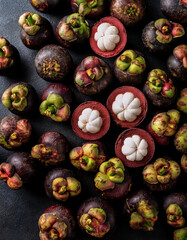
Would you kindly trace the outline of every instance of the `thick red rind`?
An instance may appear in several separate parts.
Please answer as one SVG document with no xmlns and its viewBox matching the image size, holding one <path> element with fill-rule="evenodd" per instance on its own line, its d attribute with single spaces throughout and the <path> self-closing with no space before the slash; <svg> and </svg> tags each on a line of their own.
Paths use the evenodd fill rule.
<svg viewBox="0 0 187 240">
<path fill-rule="evenodd" d="M 137 128 L 130 128 L 132 129 L 128 129 L 122 132 L 117 139 L 115 145 L 115 150 L 116 156 L 122 160 L 125 166 L 134 168 L 136 167 L 140 167 L 146 165 L 152 158 L 154 154 L 155 148 L 155 144 L 153 139 L 149 133 L 148 133 L 144 130 Z M 148 154 L 140 161 L 131 161 L 127 160 L 125 156 L 121 151 L 122 146 L 125 138 L 130 137 L 134 136 L 132 135 L 138 135 L 142 138 L 146 140 L 148 144 Z"/>
<path fill-rule="evenodd" d="M 124 48 L 126 44 L 127 40 L 127 35 L 126 30 L 123 24 L 119 20 L 114 17 L 105 17 L 101 19 L 92 27 L 90 38 L 90 45 L 93 51 L 97 54 L 103 57 L 104 57 L 108 58 L 113 57 L 119 54 Z M 117 45 L 117 47 L 112 51 L 108 51 L 104 52 L 100 50 L 97 46 L 97 41 L 95 41 L 94 36 L 97 31 L 98 26 L 102 23 L 103 23 L 106 22 L 117 27 L 119 31 L 120 41 Z"/>
<path fill-rule="evenodd" d="M 112 118 L 116 123 L 118 125 L 123 128 L 130 128 L 134 127 L 138 125 L 145 119 L 147 112 L 148 108 L 148 104 L 146 99 L 143 93 L 138 89 L 134 87 L 127 86 L 123 86 L 114 90 L 109 96 L 107 100 L 106 105 L 112 117 Z M 120 121 L 117 117 L 117 115 L 113 112 L 112 107 L 113 102 L 114 102 L 117 95 L 122 93 L 123 94 L 127 92 L 130 92 L 134 94 L 134 96 L 138 98 L 139 99 L 141 103 L 141 107 L 143 111 L 141 113 L 136 119 L 135 121 L 131 122 L 124 121 Z"/>
<path fill-rule="evenodd" d="M 108 131 L 110 127 L 110 116 L 108 111 L 101 103 L 94 101 L 88 101 L 79 105 L 74 111 L 72 115 L 71 122 L 72 128 L 75 133 L 80 137 L 87 140 L 95 140 L 99 139 L 105 135 Z M 78 126 L 78 119 L 82 112 L 85 108 L 92 108 L 93 110 L 97 110 L 99 111 L 103 121 L 103 124 L 100 131 L 97 133 L 91 134 L 93 133 L 84 133 Z"/>
</svg>

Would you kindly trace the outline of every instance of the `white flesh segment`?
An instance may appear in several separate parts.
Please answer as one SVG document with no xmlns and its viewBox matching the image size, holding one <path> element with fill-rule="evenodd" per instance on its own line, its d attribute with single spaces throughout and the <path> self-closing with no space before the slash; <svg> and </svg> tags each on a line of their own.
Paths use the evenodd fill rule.
<svg viewBox="0 0 187 240">
<path fill-rule="evenodd" d="M 124 140 L 124 145 L 126 145 L 132 148 L 136 148 L 136 144 L 134 142 L 131 137 L 129 137 Z"/>
<path fill-rule="evenodd" d="M 105 35 L 104 34 L 108 27 L 109 28 L 111 25 L 108 23 L 103 23 L 99 25 L 97 29 L 97 33 L 98 31 L 101 35 Z"/>
<path fill-rule="evenodd" d="M 139 135 L 133 135 L 132 138 L 138 148 L 139 142 L 140 144 L 141 139 Z"/>
<path fill-rule="evenodd" d="M 118 35 L 119 33 L 119 31 L 117 27 L 111 25 L 111 26 L 108 27 L 105 32 L 105 35 Z"/>
<path fill-rule="evenodd" d="M 103 37 L 101 38 L 97 41 L 97 45 L 100 50 L 105 51 L 106 51 L 106 49 L 103 42 Z"/>
<path fill-rule="evenodd" d="M 133 94 L 129 92 L 128 92 L 124 94 L 123 97 L 123 104 L 124 108 L 128 108 L 126 107 L 132 102 L 134 98 L 134 94 Z"/>
</svg>

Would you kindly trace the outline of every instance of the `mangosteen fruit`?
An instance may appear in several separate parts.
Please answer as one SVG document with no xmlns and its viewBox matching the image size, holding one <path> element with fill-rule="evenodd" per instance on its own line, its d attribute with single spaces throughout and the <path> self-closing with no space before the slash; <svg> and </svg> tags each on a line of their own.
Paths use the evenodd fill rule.
<svg viewBox="0 0 187 240">
<path fill-rule="evenodd" d="M 105 135 L 108 131 L 110 127 L 110 116 L 106 108 L 101 103 L 94 101 L 88 101 L 79 105 L 74 111 L 72 115 L 71 122 L 72 128 L 75 133 L 80 137 L 87 140 L 95 140 L 99 139 Z"/>
<path fill-rule="evenodd" d="M 104 144 L 102 142 L 98 141 L 92 141 L 94 142 L 90 142 L 84 143 L 81 147 L 79 146 L 74 148 L 70 151 L 69 156 L 70 161 L 73 166 L 79 169 L 83 169 L 84 171 L 93 172 L 97 170 L 101 163 L 103 163 L 106 159 L 106 148 Z"/>
<path fill-rule="evenodd" d="M 181 158 L 181 161 L 180 161 L 182 169 L 183 169 L 186 174 L 187 172 L 187 155 L 185 154 L 183 154 Z"/>
<path fill-rule="evenodd" d="M 60 133 L 56 132 L 45 132 L 39 139 L 38 144 L 33 147 L 31 151 L 31 155 L 32 157 L 37 159 L 43 164 L 46 166 L 53 165 L 58 165 L 62 163 L 65 159 L 67 151 L 68 151 L 69 145 L 66 138 Z"/>
<path fill-rule="evenodd" d="M 76 69 L 74 76 L 74 81 L 75 85 L 80 92 L 86 95 L 97 95 L 103 92 L 106 88 L 110 86 L 112 82 L 112 72 L 108 64 L 101 59 L 95 56 L 89 56 L 82 60 L 82 61 Z"/>
<path fill-rule="evenodd" d="M 110 4 L 110 15 L 119 19 L 125 26 L 130 27 L 134 26 L 143 19 L 145 15 L 146 5 L 144 0 L 112 0 Z"/>
<path fill-rule="evenodd" d="M 178 23 L 172 22 L 164 18 L 160 18 L 155 21 L 152 21 L 145 26 L 142 33 L 142 40 L 144 45 L 150 52 L 157 53 L 162 53 L 168 51 L 171 47 L 173 42 L 175 42 L 177 38 L 181 38 L 185 33 L 185 31 L 182 25 Z"/>
<path fill-rule="evenodd" d="M 68 200 L 70 197 L 74 197 L 80 194 L 81 190 L 81 184 L 75 177 L 74 173 L 70 170 L 62 168 L 56 168 L 49 171 L 45 179 L 45 191 L 48 197 L 54 199 L 64 202 Z"/>
<path fill-rule="evenodd" d="M 173 237 L 175 237 L 172 239 L 177 240 L 183 240 L 187 239 L 187 227 L 179 229 L 178 229 L 174 231 Z"/>
<path fill-rule="evenodd" d="M 98 238 L 104 237 L 110 233 L 115 229 L 116 225 L 116 216 L 115 211 L 113 208 L 107 201 L 97 197 L 87 199 L 80 207 L 78 211 L 78 215 L 77 217 L 79 226 L 83 231 L 92 236 Z"/>
<path fill-rule="evenodd" d="M 13 69 L 18 64 L 19 54 L 17 49 L 12 45 L 9 42 L 6 38 L 0 37 L 0 74 L 3 73 L 8 73 L 9 69 Z"/>
<path fill-rule="evenodd" d="M 134 192 L 130 193 L 130 195 L 126 198 L 124 203 L 123 210 L 125 215 L 130 216 L 129 224 L 132 229 L 136 230 L 153 231 L 154 229 L 155 222 L 157 221 L 158 217 L 158 204 L 152 193 L 144 189 L 141 189 Z"/>
<path fill-rule="evenodd" d="M 18 22 L 21 28 L 20 35 L 22 41 L 25 46 L 32 49 L 37 49 L 42 47 L 48 43 L 51 39 L 53 34 L 53 30 L 51 25 L 49 21 L 43 17 L 38 14 L 31 12 L 26 12 L 19 17 L 19 21 Z"/>
<path fill-rule="evenodd" d="M 79 13 L 79 14 L 88 18 L 94 19 L 99 17 L 104 13 L 106 5 L 106 0 L 71 0 L 71 7 L 74 13 Z"/>
<path fill-rule="evenodd" d="M 167 65 L 168 69 L 172 75 L 174 77 L 179 81 L 184 84 L 187 83 L 186 77 L 187 73 L 187 45 L 182 44 L 174 48 L 173 52 L 169 57 L 167 61 Z"/>
<path fill-rule="evenodd" d="M 38 167 L 37 162 L 33 159 L 29 153 L 23 152 L 16 152 L 12 154 L 7 158 L 7 161 L 0 164 L 0 179 L 7 183 L 8 186 L 12 189 L 18 189 L 22 187 L 23 183 L 31 183 L 36 176 Z"/>
<path fill-rule="evenodd" d="M 53 205 L 46 209 L 39 219 L 38 224 L 40 230 L 39 234 L 40 240 L 47 240 L 56 239 L 60 240 L 73 238 L 75 236 L 76 230 L 76 226 L 74 218 L 70 210 L 67 208 L 61 205 Z"/>
<path fill-rule="evenodd" d="M 186 88 L 182 89 L 182 91 L 180 92 L 180 96 L 177 101 L 177 109 L 187 114 L 187 88 Z"/>
<path fill-rule="evenodd" d="M 7 116 L 2 119 L 0 123 L 0 145 L 4 148 L 8 150 L 14 150 L 20 147 L 25 143 L 28 143 L 30 139 L 32 130 L 31 123 L 26 119 L 24 119 L 14 115 L 10 115 L 12 116 Z"/>
<path fill-rule="evenodd" d="M 167 219 L 167 223 L 171 226 L 176 228 L 180 228 L 184 226 L 186 222 L 187 218 L 187 194 L 185 193 L 179 192 L 175 192 L 166 196 L 163 201 L 163 208 L 166 214 Z"/>
<path fill-rule="evenodd" d="M 155 148 L 154 140 L 153 139 L 150 135 L 149 133 L 142 129 L 136 128 L 131 128 L 122 132 L 118 137 L 115 143 L 115 152 L 117 157 L 122 160 L 125 166 L 133 168 L 138 167 L 144 166 L 146 164 L 151 160 L 154 154 Z"/>
<path fill-rule="evenodd" d="M 94 179 L 96 189 L 98 190 L 103 198 L 114 199 L 119 199 L 127 195 L 131 188 L 132 183 L 132 179 L 128 171 L 124 166 L 123 162 L 118 158 L 114 157 L 102 163 L 99 168 L 99 172 L 96 175 Z"/>
<path fill-rule="evenodd" d="M 9 109 L 8 110 L 17 115 L 30 115 L 34 113 L 36 108 L 37 97 L 35 89 L 30 84 L 23 82 L 17 82 L 19 83 L 12 84 L 9 88 L 5 90 L 2 96 L 2 102 L 5 107 Z"/>
<path fill-rule="evenodd" d="M 116 89 L 110 94 L 107 100 L 106 104 L 111 116 L 118 126 L 119 125 L 120 127 L 127 128 L 134 127 L 140 124 L 145 118 L 147 113 L 148 105 L 146 98 L 140 90 L 134 87 L 128 86 L 124 86 Z"/>
<path fill-rule="evenodd" d="M 47 12 L 51 12 L 55 10 L 60 4 L 63 1 L 59 0 L 30 0 L 31 5 L 38 11 L 45 13 Z"/>
<path fill-rule="evenodd" d="M 106 58 L 110 58 L 115 56 L 119 54 L 124 48 L 126 44 L 127 40 L 127 35 L 126 30 L 123 24 L 117 18 L 113 17 L 109 16 L 111 17 L 105 17 L 101 19 L 92 27 L 90 39 L 90 45 L 93 51 L 97 54 L 101 56 Z"/>
<path fill-rule="evenodd" d="M 176 96 L 176 89 L 172 81 L 163 70 L 159 69 L 154 69 L 150 72 L 149 72 L 147 80 L 145 84 L 144 83 L 143 92 L 144 92 L 146 96 L 155 107 L 162 108 L 167 108 L 175 102 Z"/>
<path fill-rule="evenodd" d="M 139 52 L 135 50 L 131 50 L 131 49 L 123 52 L 116 60 L 114 64 L 114 73 L 119 82 L 125 85 L 132 86 L 139 86 L 142 82 L 144 78 L 144 72 L 146 68 L 146 63 L 142 53 Z"/>
<path fill-rule="evenodd" d="M 184 123 L 179 129 L 175 135 L 174 142 L 175 148 L 179 151 L 185 154 L 187 154 L 187 123 Z"/>
<path fill-rule="evenodd" d="M 88 23 L 84 18 L 84 16 L 80 15 L 78 14 L 80 13 L 73 13 L 73 14 L 65 16 L 60 20 L 56 27 L 55 32 L 55 33 L 57 40 L 62 46 L 70 48 L 68 47 L 71 47 L 75 49 L 75 50 L 84 49 L 90 35 L 90 28 Z"/>
<path fill-rule="evenodd" d="M 47 81 L 54 82 L 54 81 L 58 82 L 63 80 L 68 74 L 70 71 L 72 67 L 72 59 L 68 51 L 64 48 L 60 46 L 52 44 L 44 46 L 42 49 L 40 49 L 35 58 L 35 67 L 37 72 L 40 77 Z"/>
<path fill-rule="evenodd" d="M 144 167 L 143 172 L 142 171 L 144 181 L 147 187 L 152 191 L 162 191 L 169 190 L 175 187 L 177 180 L 180 175 L 181 171 L 179 164 L 175 161 L 168 157 L 162 157 L 164 158 L 159 158 L 155 160 L 152 164 L 149 164 Z"/>
<path fill-rule="evenodd" d="M 187 23 L 187 1 L 185 0 L 161 0 L 160 2 L 160 6 L 161 10 L 163 13 L 167 18 L 177 22 L 183 23 Z"/>
<path fill-rule="evenodd" d="M 40 114 L 50 118 L 54 121 L 59 122 L 67 121 L 70 116 L 71 113 L 70 106 L 72 103 L 73 99 L 73 95 L 71 89 L 63 84 L 57 83 L 56 84 L 52 84 L 45 88 L 42 94 L 42 101 L 39 108 Z"/>
<path fill-rule="evenodd" d="M 174 109 L 171 109 L 170 111 L 164 112 L 159 113 L 154 116 L 151 121 L 146 128 L 147 130 L 158 144 L 163 146 L 168 145 L 170 141 L 170 137 L 174 135 L 176 133 L 179 121 L 180 121 L 180 112 Z"/>
</svg>

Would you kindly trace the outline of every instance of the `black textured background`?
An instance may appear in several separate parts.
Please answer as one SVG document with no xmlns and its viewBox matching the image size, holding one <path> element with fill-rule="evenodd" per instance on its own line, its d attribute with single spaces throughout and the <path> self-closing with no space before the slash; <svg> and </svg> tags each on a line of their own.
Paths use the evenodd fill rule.
<svg viewBox="0 0 187 240">
<path fill-rule="evenodd" d="M 30 186 L 25 186 L 20 190 L 14 191 L 8 188 L 4 182 L 0 181 L 0 240 L 39 240 L 38 234 L 39 230 L 37 225 L 38 219 L 45 209 L 51 205 L 58 203 L 47 198 L 44 191 L 43 186 L 44 177 L 47 170 L 41 169 L 40 177 L 37 182 Z M 0 0 L 0 36 L 7 38 L 19 51 L 21 59 L 21 64 L 16 73 L 12 74 L 8 77 L 0 76 L 0 96 L 10 84 L 20 81 L 24 81 L 33 85 L 37 91 L 39 100 L 43 89 L 50 84 L 40 78 L 37 74 L 34 67 L 34 59 L 37 51 L 31 50 L 25 47 L 22 43 L 19 36 L 20 29 L 18 25 L 18 19 L 20 15 L 27 11 L 35 11 L 30 4 L 28 0 Z M 173 229 L 167 226 L 164 220 L 164 215 L 161 209 L 157 223 L 153 232 L 147 232 L 135 231 L 129 228 L 128 223 L 122 213 L 122 201 L 112 203 L 115 208 L 118 215 L 117 228 L 115 232 L 110 236 L 103 239 L 112 240 L 116 239 L 121 240 L 149 240 L 172 240 Z M 160 68 L 167 71 L 165 63 L 168 55 L 166 53 L 162 56 L 151 55 L 143 46 L 141 40 L 141 32 L 146 23 L 163 16 L 159 8 L 159 0 L 147 0 L 147 14 L 145 20 L 134 29 L 127 29 L 128 39 L 126 49 L 130 48 L 142 51 L 145 55 L 147 62 L 147 72 L 154 68 Z M 76 136 L 71 129 L 70 120 L 65 123 L 56 123 L 49 119 L 37 114 L 30 119 L 33 127 L 33 138 L 27 150 L 29 150 L 39 137 L 43 133 L 47 131 L 56 131 L 60 132 L 66 136 L 70 143 L 71 148 L 80 145 L 85 141 Z M 76 170 L 70 164 L 67 159 L 63 166 L 73 169 L 76 172 L 82 183 L 83 189 L 81 196 L 64 204 L 72 209 L 75 215 L 78 207 L 83 200 L 96 195 L 94 188 L 93 180 L 94 174 Z M 78 92 L 73 85 L 73 80 L 72 78 L 74 69 L 72 69 L 72 73 L 64 83 L 71 87 L 75 95 L 75 107 L 81 103 L 88 100 L 94 100 L 99 101 L 105 104 L 108 94 L 119 85 L 115 79 L 111 88 L 101 96 L 91 98 L 83 95 Z M 108 157 L 114 156 L 114 146 L 116 138 L 123 130 L 112 123 L 109 131 L 106 136 L 102 139 L 106 144 L 108 148 Z M 51 14 L 41 14 L 49 20 L 54 28 L 62 16 L 71 14 L 70 0 L 67 0 L 65 4 L 55 13 Z M 180 160 L 181 155 L 175 151 L 173 145 L 166 148 L 160 148 L 156 147 L 155 157 L 166 155 L 175 156 L 175 160 Z M 77 53 L 69 51 L 73 59 L 75 67 L 79 64 L 82 59 L 89 55 L 95 55 L 89 48 L 83 53 Z M 134 188 L 138 187 L 142 185 L 141 168 L 137 169 L 130 169 L 134 180 Z M 183 171 L 175 190 L 184 190 L 186 177 Z M 7 161 L 5 159 L 12 153 L 0 147 L 0 162 Z M 0 102 L 0 119 L 11 114 Z M 87 240 L 92 238 L 82 233 L 78 230 L 75 240 Z M 161 207 L 162 205 L 162 194 L 155 194 L 158 199 Z M 115 58 L 108 60 L 104 59 L 112 66 Z M 152 113 L 150 104 L 149 109 L 148 116 Z M 144 127 L 146 121 L 140 126 Z M 106 16 L 108 10 L 106 8 Z"/>
</svg>

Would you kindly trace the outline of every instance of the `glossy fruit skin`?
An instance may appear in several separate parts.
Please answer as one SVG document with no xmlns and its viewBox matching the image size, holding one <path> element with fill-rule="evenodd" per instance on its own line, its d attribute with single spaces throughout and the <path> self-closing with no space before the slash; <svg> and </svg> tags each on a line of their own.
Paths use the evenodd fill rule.
<svg viewBox="0 0 187 240">
<path fill-rule="evenodd" d="M 47 81 L 54 82 L 61 82 L 67 76 L 71 69 L 72 65 L 72 59 L 70 55 L 66 49 L 60 46 L 52 44 L 44 46 L 42 49 L 40 49 L 35 58 L 35 67 L 37 72 L 40 77 Z"/>
<path fill-rule="evenodd" d="M 87 212 L 92 208 L 98 208 L 103 209 L 107 216 L 106 220 L 110 225 L 110 229 L 108 233 L 105 235 L 107 235 L 111 232 L 116 228 L 116 214 L 112 206 L 107 201 L 97 197 L 93 197 L 88 199 L 80 206 L 78 210 L 77 217 L 78 223 L 80 228 L 85 232 L 85 230 L 81 224 L 80 225 L 80 220 L 83 214 L 89 213 Z"/>
<path fill-rule="evenodd" d="M 51 12 L 55 9 L 57 8 L 61 1 L 62 0 L 30 0 L 31 5 L 38 11 L 45 13 L 50 12 Z"/>
<path fill-rule="evenodd" d="M 143 19 L 145 15 L 146 5 L 144 0 L 132 0 L 134 1 L 126 0 L 112 0 L 110 6 L 110 15 L 117 18 L 122 21 L 122 22 L 125 26 L 130 27 L 134 26 Z M 129 10 L 130 11 L 132 11 L 132 15 L 131 15 L 129 11 L 129 15 L 128 15 L 128 8 L 130 8 L 131 8 L 132 6 L 133 10 Z"/>
<path fill-rule="evenodd" d="M 50 231 L 54 231 L 56 228 L 54 224 L 57 223 L 65 223 L 67 227 L 66 232 L 66 236 L 58 239 L 62 239 L 60 240 L 67 239 L 74 238 L 74 237 L 76 233 L 76 226 L 74 218 L 70 210 L 67 208 L 61 205 L 52 205 L 44 211 L 43 215 L 41 215 L 40 220 L 39 218 L 38 224 L 40 231 L 39 235 L 41 240 L 51 240 L 51 238 L 49 234 Z M 42 230 L 42 225 L 45 224 L 41 221 L 41 217 L 44 216 L 45 216 L 46 222 L 52 218 L 56 220 L 50 224 L 49 229 L 45 230 Z"/>
<path fill-rule="evenodd" d="M 15 115 L 11 115 L 3 118 L 0 123 L 0 145 L 4 148 L 8 150 L 14 150 L 20 147 L 25 143 L 29 143 L 32 130 L 32 128 L 30 122 L 26 119 L 21 118 Z"/>
<path fill-rule="evenodd" d="M 35 90 L 33 86 L 27 83 L 23 82 L 19 82 L 17 83 L 13 84 L 5 91 L 11 92 L 13 88 L 20 85 L 26 87 L 28 91 L 28 93 L 26 97 L 27 103 L 26 107 L 21 111 L 19 111 L 12 106 L 10 107 L 12 108 L 8 108 L 11 113 L 21 116 L 27 115 L 31 115 L 35 112 L 37 103 L 37 95 Z M 4 100 L 4 95 L 2 95 L 2 103 Z"/>
<path fill-rule="evenodd" d="M 187 3 L 184 2 L 186 1 L 180 0 L 181 1 L 175 0 L 161 0 L 160 2 L 160 6 L 161 10 L 163 13 L 167 18 L 177 22 L 183 23 L 187 23 Z M 184 3 L 182 3 L 183 1 Z"/>
<path fill-rule="evenodd" d="M 57 199 L 53 194 L 53 190 L 52 185 L 53 187 L 53 182 L 55 179 L 62 178 L 67 180 L 67 178 L 75 178 L 75 174 L 71 170 L 62 168 L 55 168 L 48 172 L 47 176 L 46 176 L 44 185 L 46 194 L 49 198 L 54 199 L 60 200 L 61 199 Z M 76 189 L 77 193 L 81 191 L 81 184 L 79 189 Z M 62 200 L 61 201 L 66 201 L 66 199 Z"/>
<path fill-rule="evenodd" d="M 67 151 L 68 151 L 69 145 L 66 138 L 61 134 L 57 132 L 46 132 L 39 138 L 38 145 L 36 145 L 32 148 L 31 153 L 31 155 L 32 157 L 37 159 L 46 166 L 51 165 L 58 165 L 62 163 L 65 159 Z"/>
</svg>

